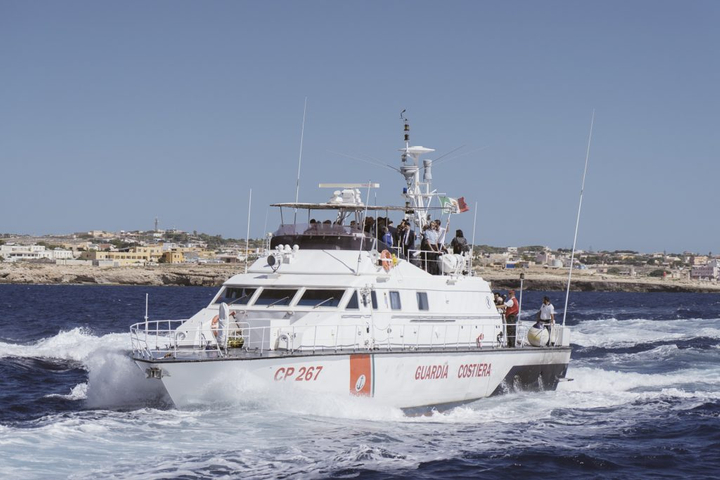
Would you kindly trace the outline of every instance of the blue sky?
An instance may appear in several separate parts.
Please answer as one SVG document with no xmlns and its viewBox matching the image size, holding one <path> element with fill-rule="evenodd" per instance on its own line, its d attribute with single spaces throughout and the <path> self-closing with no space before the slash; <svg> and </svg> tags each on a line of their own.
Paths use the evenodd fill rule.
<svg viewBox="0 0 720 480">
<path fill-rule="evenodd" d="M 380 182 L 377 203 L 400 203 L 401 175 L 334 154 L 369 155 L 395 166 L 403 139 L 399 111 L 407 109 L 413 143 L 435 148 L 441 154 L 462 145 L 480 151 L 440 165 L 434 171 L 435 187 L 455 197 L 464 196 L 477 215 L 476 243 L 571 247 L 591 113 L 597 109 L 578 243 L 578 248 L 720 252 L 720 225 L 717 220 L 719 170 L 720 3 L 712 1 L 506 2 L 319 2 L 34 2 L 1 0 L 0 5 L 0 106 L 0 231 L 31 234 L 64 233 L 93 229 L 151 229 L 156 215 L 162 227 L 245 237 L 249 192 L 252 187 L 251 237 L 275 228 L 280 216 L 266 205 L 294 199 L 304 98 L 308 97 L 300 195 L 303 201 L 325 201 L 330 192 L 316 188 L 319 182 Z M 471 236 L 474 211 L 454 217 L 452 226 Z"/>
</svg>

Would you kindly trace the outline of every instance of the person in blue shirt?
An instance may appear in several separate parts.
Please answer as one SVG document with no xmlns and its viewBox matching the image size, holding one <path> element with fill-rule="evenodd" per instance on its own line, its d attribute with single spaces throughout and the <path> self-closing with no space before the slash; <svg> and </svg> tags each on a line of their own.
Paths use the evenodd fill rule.
<svg viewBox="0 0 720 480">
<path fill-rule="evenodd" d="M 391 233 L 390 232 L 388 227 L 383 227 L 383 233 L 382 240 L 386 245 L 392 249 L 393 245 L 393 237 Z"/>
</svg>

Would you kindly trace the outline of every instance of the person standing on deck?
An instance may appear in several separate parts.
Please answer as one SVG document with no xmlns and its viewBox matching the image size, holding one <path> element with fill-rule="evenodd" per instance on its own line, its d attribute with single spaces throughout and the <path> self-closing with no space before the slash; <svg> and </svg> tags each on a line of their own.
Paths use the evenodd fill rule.
<svg viewBox="0 0 720 480">
<path fill-rule="evenodd" d="M 383 227 L 383 235 L 381 240 L 392 250 L 394 245 L 393 244 L 393 236 L 390 232 L 388 227 Z"/>
<path fill-rule="evenodd" d="M 542 304 L 538 315 L 539 317 L 539 321 L 543 323 L 544 327 L 547 329 L 549 334 L 548 339 L 547 346 L 549 346 L 551 342 L 552 327 L 554 326 L 555 320 L 555 314 L 554 307 L 550 301 L 550 299 L 548 296 L 544 296 Z"/>
<path fill-rule="evenodd" d="M 422 267 L 425 271 L 429 272 L 429 263 L 430 247 L 428 241 L 428 232 L 430 228 L 429 224 L 425 224 L 422 228 L 420 245 L 421 255 Z"/>
<path fill-rule="evenodd" d="M 416 236 L 415 232 L 412 228 L 409 222 L 406 222 L 405 227 L 403 239 L 403 243 L 404 253 L 406 259 L 411 260 L 412 250 L 415 250 Z"/>
<path fill-rule="evenodd" d="M 453 250 L 453 254 L 459 255 L 469 251 L 469 247 L 467 241 L 464 237 L 462 229 L 456 230 L 456 235 L 451 242 L 451 246 Z"/>
<path fill-rule="evenodd" d="M 439 247 L 438 243 L 439 239 L 439 223 L 431 222 L 426 232 L 426 237 L 429 251 L 428 258 L 428 264 L 427 269 L 428 273 L 435 275 L 440 275 L 439 260 Z"/>
<path fill-rule="evenodd" d="M 396 241 L 398 233 L 398 228 L 394 227 L 394 222 L 388 218 L 387 219 L 387 227 L 391 236 L 392 236 L 394 246 L 399 246 L 399 242 Z"/>
<path fill-rule="evenodd" d="M 501 307 L 505 313 L 505 319 L 507 327 L 507 346 L 513 348 L 516 346 L 516 327 L 519 310 L 519 303 L 515 296 L 514 290 L 509 290 L 507 299 Z"/>
</svg>

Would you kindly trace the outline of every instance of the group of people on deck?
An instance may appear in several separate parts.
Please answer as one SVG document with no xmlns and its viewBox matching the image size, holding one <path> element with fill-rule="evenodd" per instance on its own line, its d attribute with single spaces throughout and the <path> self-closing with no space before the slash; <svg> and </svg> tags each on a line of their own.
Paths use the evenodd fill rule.
<svg viewBox="0 0 720 480">
<path fill-rule="evenodd" d="M 404 218 L 396 228 L 389 217 L 366 217 L 363 225 L 356 225 L 355 221 L 351 222 L 349 227 L 329 220 L 322 222 L 311 219 L 304 234 L 330 234 L 359 232 L 361 228 L 369 236 L 375 238 L 384 244 L 381 248 L 386 249 L 422 268 L 429 273 L 436 275 L 440 275 L 440 255 L 450 252 L 460 255 L 470 252 L 470 246 L 462 231 L 458 229 L 450 244 L 446 247 L 446 228 L 442 226 L 442 222 L 438 219 L 433 220 L 424 225 L 419 237 L 412 227 L 411 221 Z M 419 251 L 417 247 L 418 238 L 420 242 Z"/>
<path fill-rule="evenodd" d="M 515 290 L 509 290 L 507 296 L 502 295 L 497 292 L 494 293 L 494 302 L 499 312 L 504 314 L 507 334 L 507 346 L 513 349 L 516 345 L 516 329 L 520 307 L 519 302 L 515 296 Z M 548 339 L 547 346 L 551 346 L 552 332 L 552 328 L 555 322 L 555 310 L 548 296 L 544 296 L 542 304 L 537 314 L 537 324 L 547 329 L 549 334 Z"/>
<path fill-rule="evenodd" d="M 439 259 L 442 254 L 450 252 L 445 244 L 446 230 L 439 219 L 433 220 L 423 226 L 420 236 L 420 251 L 416 253 L 416 246 L 417 236 L 409 220 L 403 219 L 398 226 L 394 227 L 393 221 L 388 218 L 380 217 L 375 223 L 373 219 L 366 223 L 366 232 L 372 234 L 378 231 L 377 238 L 402 258 L 417 264 L 429 273 L 436 275 L 440 275 Z M 462 254 L 468 252 L 470 248 L 461 229 L 457 229 L 456 235 L 450 243 L 453 254 Z"/>
</svg>

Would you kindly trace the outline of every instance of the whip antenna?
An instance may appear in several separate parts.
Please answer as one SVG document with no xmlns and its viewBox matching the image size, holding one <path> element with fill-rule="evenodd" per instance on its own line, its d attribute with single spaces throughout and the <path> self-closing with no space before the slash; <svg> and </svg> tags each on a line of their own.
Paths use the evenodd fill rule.
<svg viewBox="0 0 720 480">
<path fill-rule="evenodd" d="M 247 225 L 246 240 L 245 263 L 245 272 L 246 274 L 248 269 L 249 255 L 249 245 L 250 223 L 251 212 L 252 198 L 252 190 L 251 188 L 249 194 L 248 217 Z"/>
<path fill-rule="evenodd" d="M 572 273 L 573 266 L 579 225 L 586 175 L 587 171 L 592 134 L 594 123 L 595 110 L 593 109 L 589 136 L 584 169 L 581 188 L 579 202 L 573 245 L 571 255 L 567 287 L 566 292 L 565 305 L 563 313 L 563 320 L 562 325 L 565 326 L 566 316 L 568 305 L 569 296 Z"/>
<path fill-rule="evenodd" d="M 304 131 L 306 116 L 307 101 L 307 97 L 305 97 L 304 105 L 303 118 L 301 130 L 301 136 L 299 157 L 298 166 L 296 185 L 296 190 L 295 203 L 297 204 L 299 200 L 300 176 L 301 168 L 301 164 L 303 149 Z M 297 208 L 295 208 L 294 215 L 294 219 L 293 224 L 296 224 Z"/>
</svg>

